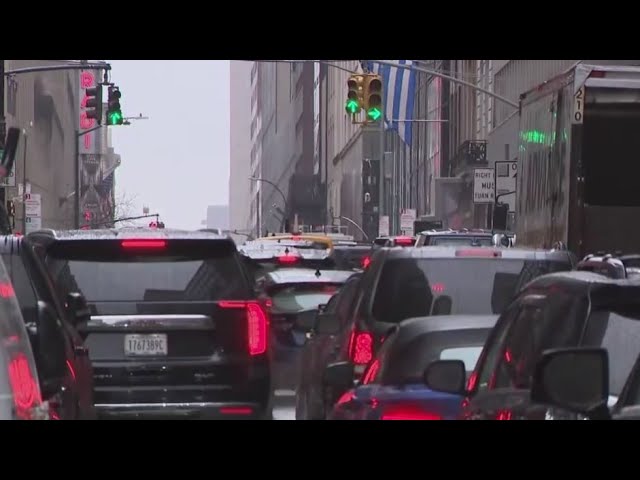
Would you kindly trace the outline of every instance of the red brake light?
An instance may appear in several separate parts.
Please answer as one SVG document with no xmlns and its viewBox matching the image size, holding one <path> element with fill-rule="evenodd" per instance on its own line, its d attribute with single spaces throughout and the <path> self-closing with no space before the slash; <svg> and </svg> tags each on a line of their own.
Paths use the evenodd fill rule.
<svg viewBox="0 0 640 480">
<path fill-rule="evenodd" d="M 381 418 L 381 420 L 442 420 L 441 416 L 424 410 L 419 405 L 407 404 L 393 404 L 384 408 Z"/>
<path fill-rule="evenodd" d="M 5 298 L 12 298 L 16 295 L 15 294 L 12 284 L 8 282 L 5 283 L 3 282 L 1 283 L 0 284 L 0 297 Z"/>
<path fill-rule="evenodd" d="M 121 242 L 121 246 L 126 249 L 161 249 L 166 248 L 167 244 L 166 240 L 139 240 L 124 240 Z"/>
<path fill-rule="evenodd" d="M 432 285 L 432 292 L 436 293 L 437 294 L 442 294 L 445 290 L 445 285 L 442 283 L 436 283 Z"/>
<path fill-rule="evenodd" d="M 218 301 L 218 307 L 226 309 L 245 309 L 247 322 L 247 344 L 250 355 L 254 356 L 264 354 L 267 350 L 268 326 L 268 318 L 266 313 L 259 302 L 231 301 Z"/>
<path fill-rule="evenodd" d="M 369 364 L 373 356 L 373 338 L 371 334 L 367 332 L 360 332 L 352 331 L 349 344 L 349 349 L 351 361 L 357 365 Z"/>
<path fill-rule="evenodd" d="M 353 390 L 350 390 L 341 395 L 336 404 L 336 406 L 344 404 L 349 402 L 355 399 L 355 394 Z"/>
<path fill-rule="evenodd" d="M 415 240 L 411 237 L 397 237 L 395 240 L 395 244 L 399 246 L 412 246 L 415 242 Z"/>
<path fill-rule="evenodd" d="M 501 257 L 501 252 L 499 251 L 493 250 L 489 248 L 477 248 L 479 249 L 474 249 L 456 250 L 456 257 L 475 257 L 492 258 Z"/>
<path fill-rule="evenodd" d="M 282 264 L 292 264 L 297 263 L 300 259 L 300 257 L 295 255 L 282 255 L 277 257 L 278 262 Z"/>
<path fill-rule="evenodd" d="M 30 419 L 30 412 L 34 405 L 39 399 L 39 395 L 38 386 L 31 371 L 28 360 L 24 354 L 20 353 L 11 360 L 8 369 L 9 379 L 13 392 L 15 405 L 17 413 L 20 418 L 26 419 Z"/>
<path fill-rule="evenodd" d="M 477 381 L 477 372 L 473 371 L 468 380 L 466 389 L 469 393 L 470 392 L 474 391 Z"/>
<path fill-rule="evenodd" d="M 512 412 L 509 410 L 502 410 L 498 411 L 496 416 L 496 420 L 511 420 L 512 418 Z"/>
<path fill-rule="evenodd" d="M 367 269 L 371 262 L 371 258 L 367 256 L 365 257 L 364 257 L 362 261 L 362 265 L 363 269 Z"/>
<path fill-rule="evenodd" d="M 219 410 L 221 414 L 230 415 L 250 415 L 254 412 L 253 411 L 250 407 L 221 407 L 220 410 Z"/>
<path fill-rule="evenodd" d="M 373 382 L 378 372 L 380 367 L 380 363 L 378 359 L 376 359 L 369 367 L 365 374 L 363 379 L 362 382 L 364 386 Z"/>
</svg>

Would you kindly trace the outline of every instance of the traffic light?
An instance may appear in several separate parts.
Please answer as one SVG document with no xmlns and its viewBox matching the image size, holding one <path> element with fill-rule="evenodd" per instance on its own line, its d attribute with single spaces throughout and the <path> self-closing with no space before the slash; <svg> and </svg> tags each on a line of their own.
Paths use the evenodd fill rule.
<svg viewBox="0 0 640 480">
<path fill-rule="evenodd" d="M 102 85 L 98 85 L 91 88 L 86 89 L 85 93 L 86 97 L 85 108 L 86 108 L 85 112 L 87 119 L 95 119 L 99 125 L 102 123 Z"/>
<path fill-rule="evenodd" d="M 107 125 L 122 125 L 124 122 L 124 118 L 121 109 L 120 101 L 121 95 L 119 88 L 111 85 L 108 89 L 108 102 L 107 121 Z"/>
<path fill-rule="evenodd" d="M 157 221 L 153 221 L 149 223 L 149 227 L 152 228 L 164 229 L 165 228 L 165 224 L 164 223 L 160 221 L 156 222 Z"/>
<path fill-rule="evenodd" d="M 349 78 L 347 83 L 348 87 L 348 93 L 345 108 L 348 115 L 355 115 L 359 113 L 363 106 L 363 88 L 365 79 L 363 75 L 351 75 Z"/>
<path fill-rule="evenodd" d="M 382 100 L 382 77 L 379 75 L 367 75 L 365 79 L 364 92 L 364 99 L 363 106 L 366 112 L 367 120 L 376 122 L 376 121 L 380 120 L 383 115 Z"/>
</svg>

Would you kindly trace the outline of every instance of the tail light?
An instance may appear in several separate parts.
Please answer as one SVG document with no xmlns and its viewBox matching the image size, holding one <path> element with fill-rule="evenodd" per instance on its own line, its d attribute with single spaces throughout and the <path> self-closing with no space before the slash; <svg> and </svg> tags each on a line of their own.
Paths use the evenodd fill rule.
<svg viewBox="0 0 640 480">
<path fill-rule="evenodd" d="M 336 406 L 338 406 L 349 402 L 355 399 L 355 394 L 353 390 L 349 390 L 341 395 L 337 402 L 336 401 Z"/>
<path fill-rule="evenodd" d="M 363 258 L 362 263 L 362 268 L 365 269 L 369 266 L 371 262 L 371 258 L 368 256 L 367 256 Z"/>
<path fill-rule="evenodd" d="M 249 407 L 221 407 L 220 410 L 219 410 L 221 414 L 226 415 L 250 415 L 253 413 L 253 409 Z"/>
<path fill-rule="evenodd" d="M 31 419 L 31 413 L 35 405 L 41 400 L 38 385 L 33 375 L 27 358 L 23 353 L 19 353 L 11 361 L 8 367 L 8 374 L 13 393 L 15 409 L 18 417 L 26 420 Z"/>
<path fill-rule="evenodd" d="M 380 363 L 377 358 L 369 367 L 365 373 L 363 377 L 362 384 L 365 385 L 369 384 L 373 382 L 378 372 L 380 367 Z"/>
<path fill-rule="evenodd" d="M 411 237 L 399 237 L 395 239 L 395 244 L 398 246 L 410 246 L 414 245 L 415 241 L 415 239 Z"/>
<path fill-rule="evenodd" d="M 287 265 L 294 264 L 300 261 L 300 257 L 296 255 L 282 255 L 277 257 L 277 261 L 281 264 L 285 264 Z"/>
<path fill-rule="evenodd" d="M 122 248 L 127 249 L 161 249 L 166 248 L 167 244 L 166 240 L 123 240 L 121 243 Z"/>
<path fill-rule="evenodd" d="M 354 330 L 351 334 L 349 345 L 349 356 L 352 362 L 358 365 L 368 364 L 373 359 L 373 336 L 368 332 L 358 332 Z"/>
<path fill-rule="evenodd" d="M 512 412 L 509 410 L 501 410 L 497 412 L 496 416 L 496 420 L 511 420 L 512 418 Z"/>
<path fill-rule="evenodd" d="M 427 411 L 418 405 L 410 404 L 400 404 L 393 404 L 383 407 L 383 411 L 381 416 L 381 420 L 444 420 L 440 415 Z"/>
<path fill-rule="evenodd" d="M 244 301 L 218 301 L 218 307 L 225 309 L 243 309 L 246 311 L 247 329 L 247 347 L 250 355 L 253 356 L 264 354 L 267 350 L 268 328 L 268 317 L 265 311 L 259 302 L 255 301 L 246 302 Z"/>
<path fill-rule="evenodd" d="M 479 248 L 475 249 L 465 249 L 456 251 L 456 257 L 471 257 L 494 258 L 501 257 L 502 253 L 498 251 L 488 248 Z"/>
</svg>

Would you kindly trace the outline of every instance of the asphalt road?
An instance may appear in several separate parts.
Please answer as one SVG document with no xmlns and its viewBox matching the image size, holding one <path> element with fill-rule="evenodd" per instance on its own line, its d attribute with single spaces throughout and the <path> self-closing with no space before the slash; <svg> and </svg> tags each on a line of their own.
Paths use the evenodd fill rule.
<svg viewBox="0 0 640 480">
<path fill-rule="evenodd" d="M 273 416 L 274 420 L 295 420 L 295 390 L 278 389 L 280 390 L 275 390 L 274 395 L 275 396 L 274 403 Z"/>
</svg>

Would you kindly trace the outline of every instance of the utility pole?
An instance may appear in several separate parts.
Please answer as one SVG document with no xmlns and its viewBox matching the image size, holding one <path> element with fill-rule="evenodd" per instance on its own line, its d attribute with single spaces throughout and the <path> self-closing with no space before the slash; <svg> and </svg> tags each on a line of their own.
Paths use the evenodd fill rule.
<svg viewBox="0 0 640 480">
<path fill-rule="evenodd" d="M 5 60 L 0 60 L 0 151 L 4 151 L 5 147 L 6 131 L 5 102 Z M 6 190 L 3 186 L 0 190 L 0 218 L 7 220 L 6 225 L 0 224 L 0 230 L 6 233 L 11 233 L 11 227 L 8 221 L 8 217 L 6 209 Z M 5 223 L 3 220 L 1 223 Z"/>
<path fill-rule="evenodd" d="M 75 181 L 75 220 L 74 224 L 76 229 L 80 229 L 81 197 L 80 189 L 81 187 L 81 173 L 80 150 L 80 138 L 85 135 L 108 125 L 104 125 L 98 125 L 90 129 L 80 132 L 76 128 L 74 138 L 75 148 L 74 159 Z"/>
</svg>

